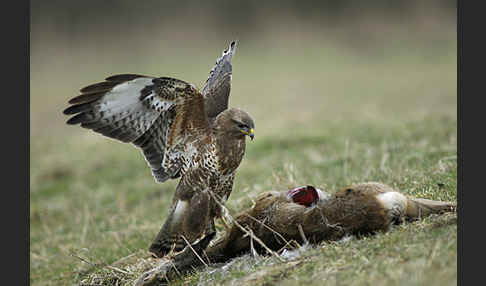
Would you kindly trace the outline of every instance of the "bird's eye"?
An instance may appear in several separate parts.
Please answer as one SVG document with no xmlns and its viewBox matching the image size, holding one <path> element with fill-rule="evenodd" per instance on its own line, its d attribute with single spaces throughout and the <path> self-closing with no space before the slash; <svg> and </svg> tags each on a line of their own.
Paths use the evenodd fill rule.
<svg viewBox="0 0 486 286">
<path fill-rule="evenodd" d="M 244 124 L 238 124 L 238 127 L 241 129 L 248 128 L 248 126 Z"/>
</svg>

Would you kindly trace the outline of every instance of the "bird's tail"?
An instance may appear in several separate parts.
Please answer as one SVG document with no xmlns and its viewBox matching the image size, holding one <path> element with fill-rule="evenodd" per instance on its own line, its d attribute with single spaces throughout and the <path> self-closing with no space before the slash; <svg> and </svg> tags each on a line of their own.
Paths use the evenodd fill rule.
<svg viewBox="0 0 486 286">
<path fill-rule="evenodd" d="M 178 231 L 172 230 L 170 225 L 172 221 L 167 220 L 152 243 L 149 248 L 149 252 L 153 254 L 156 257 L 161 258 L 165 256 L 170 253 L 176 253 L 182 251 L 187 245 L 187 243 L 194 243 L 199 239 L 193 235 L 189 234 L 186 236 Z M 207 226 L 204 234 L 209 235 L 215 232 L 214 220 L 211 220 Z"/>
<path fill-rule="evenodd" d="M 153 241 L 149 248 L 149 252 L 155 256 L 161 258 L 168 254 L 172 252 L 178 252 L 184 249 L 186 245 L 185 241 L 183 240 L 178 231 L 173 231 L 173 224 L 170 216 L 165 222 L 161 229 Z"/>
<path fill-rule="evenodd" d="M 190 210 L 190 204 L 188 201 L 178 200 L 171 208 L 169 215 L 162 227 L 150 246 L 149 251 L 157 257 L 163 257 L 172 251 L 173 252 L 181 251 L 186 245 L 186 244 L 182 236 L 185 235 L 184 230 L 184 221 Z M 187 239 L 191 239 L 187 235 L 186 235 Z"/>
<path fill-rule="evenodd" d="M 415 220 L 433 214 L 440 214 L 448 212 L 456 212 L 456 204 L 451 202 L 444 202 L 426 199 L 418 198 L 408 198 L 407 205 L 405 212 L 407 219 L 411 220 Z"/>
<path fill-rule="evenodd" d="M 178 252 L 184 249 L 188 243 L 192 243 L 202 236 L 202 234 L 214 231 L 214 221 L 209 215 L 210 206 L 209 203 L 209 195 L 205 192 L 196 193 L 190 200 L 177 200 L 171 209 L 169 216 L 149 248 L 149 251 L 157 257 L 163 257 L 171 252 Z"/>
</svg>

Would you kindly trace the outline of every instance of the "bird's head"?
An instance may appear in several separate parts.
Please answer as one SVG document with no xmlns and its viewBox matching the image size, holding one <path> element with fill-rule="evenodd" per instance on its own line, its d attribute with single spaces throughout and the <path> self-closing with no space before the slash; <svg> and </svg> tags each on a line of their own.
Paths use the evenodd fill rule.
<svg viewBox="0 0 486 286">
<path fill-rule="evenodd" d="M 238 138 L 242 138 L 245 136 L 249 136 L 252 141 L 255 135 L 255 125 L 253 120 L 251 116 L 246 112 L 240 109 L 234 108 L 230 108 L 221 113 L 218 117 L 216 121 L 223 121 L 222 124 L 224 127 L 224 131 Z"/>
</svg>

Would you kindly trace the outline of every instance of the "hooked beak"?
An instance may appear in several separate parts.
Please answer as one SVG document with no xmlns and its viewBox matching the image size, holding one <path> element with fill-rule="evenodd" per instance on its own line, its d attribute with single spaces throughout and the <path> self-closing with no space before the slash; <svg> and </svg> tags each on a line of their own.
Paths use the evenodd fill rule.
<svg viewBox="0 0 486 286">
<path fill-rule="evenodd" d="M 253 128 L 247 129 L 249 128 L 243 128 L 245 129 L 240 129 L 241 132 L 246 135 L 249 136 L 252 141 L 254 138 L 254 130 Z"/>
<path fill-rule="evenodd" d="M 248 134 L 248 135 L 253 142 L 254 136 L 254 130 L 255 129 L 251 128 Z"/>
</svg>

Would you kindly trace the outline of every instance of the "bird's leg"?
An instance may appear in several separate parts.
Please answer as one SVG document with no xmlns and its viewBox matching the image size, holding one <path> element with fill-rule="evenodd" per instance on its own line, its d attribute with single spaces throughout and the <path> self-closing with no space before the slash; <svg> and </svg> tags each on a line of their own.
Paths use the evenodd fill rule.
<svg viewBox="0 0 486 286">
<path fill-rule="evenodd" d="M 226 208 L 224 206 L 221 202 L 221 201 L 216 198 L 214 194 L 213 195 L 213 203 L 214 201 L 213 210 L 213 217 L 219 218 L 223 224 L 224 228 L 228 234 L 230 232 L 233 219 Z"/>
<path fill-rule="evenodd" d="M 204 234 L 206 236 L 211 235 L 216 233 L 215 222 L 214 224 L 214 219 L 210 219 L 210 220 Z"/>
<path fill-rule="evenodd" d="M 222 208 L 221 213 L 222 213 L 220 217 L 223 224 L 227 233 L 229 233 L 231 229 L 231 219 L 232 219 L 230 215 L 225 208 Z M 227 215 L 230 219 L 230 221 L 229 223 L 226 221 Z"/>
</svg>

